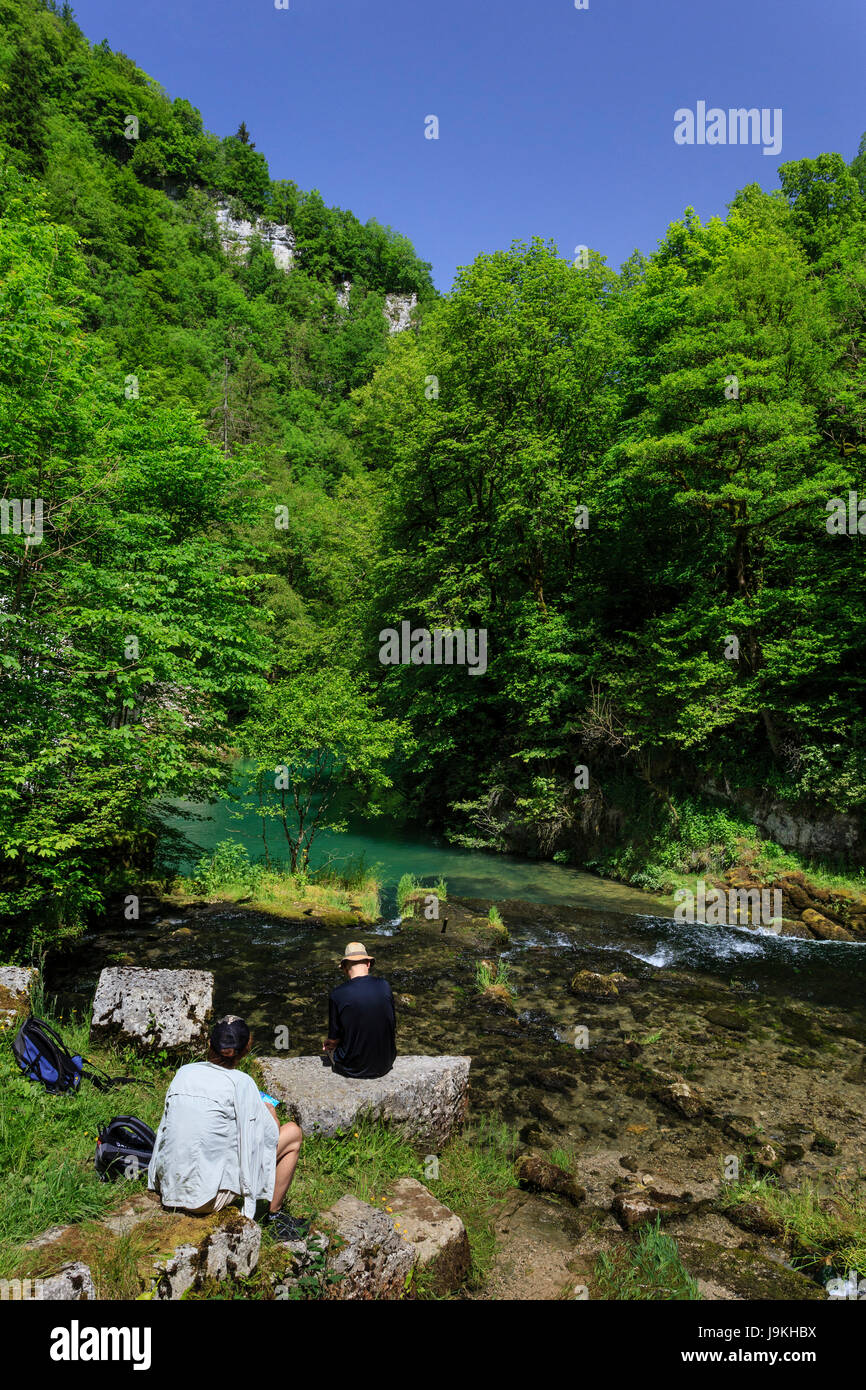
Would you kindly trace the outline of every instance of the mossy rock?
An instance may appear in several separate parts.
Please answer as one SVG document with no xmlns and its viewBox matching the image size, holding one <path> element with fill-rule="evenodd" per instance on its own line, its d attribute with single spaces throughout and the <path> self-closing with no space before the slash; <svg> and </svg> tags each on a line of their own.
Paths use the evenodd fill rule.
<svg viewBox="0 0 866 1390">
<path fill-rule="evenodd" d="M 185 1245 L 200 1247 L 208 1236 L 220 1226 L 230 1230 L 243 1220 L 239 1208 L 230 1207 L 218 1213 L 200 1216 L 165 1210 L 155 1194 L 143 1191 L 127 1202 L 114 1214 L 100 1220 L 93 1220 L 56 1228 L 21 1250 L 14 1269 L 15 1277 L 50 1277 L 70 1263 L 81 1262 L 90 1268 L 101 1297 L 135 1298 L 139 1293 L 149 1290 L 154 1276 L 154 1265 L 170 1257 L 178 1247 Z"/>
<path fill-rule="evenodd" d="M 825 1291 L 805 1276 L 752 1250 L 744 1249 L 730 1249 L 708 1240 L 680 1238 L 678 1242 L 680 1257 L 686 1269 L 693 1277 L 707 1280 L 728 1290 L 740 1299 L 781 1301 L 826 1300 Z"/>
<path fill-rule="evenodd" d="M 404 918 L 402 925 L 404 930 L 440 939 L 442 946 L 486 950 L 502 950 L 510 944 L 506 927 L 493 924 L 485 917 L 452 917 L 447 910 L 437 919 L 428 920 L 424 916 Z"/>
<path fill-rule="evenodd" d="M 581 998 L 604 1000 L 618 998 L 620 994 L 638 988 L 638 984 L 620 972 L 615 972 L 606 975 L 588 970 L 580 970 L 572 978 L 570 984 L 571 992 Z"/>
</svg>

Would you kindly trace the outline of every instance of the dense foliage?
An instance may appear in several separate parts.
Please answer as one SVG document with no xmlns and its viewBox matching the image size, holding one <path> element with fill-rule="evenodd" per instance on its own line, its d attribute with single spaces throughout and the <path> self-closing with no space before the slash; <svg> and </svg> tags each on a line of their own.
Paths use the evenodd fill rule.
<svg viewBox="0 0 866 1390">
<path fill-rule="evenodd" d="M 866 144 L 849 167 L 838 153 L 783 165 L 779 191 L 748 187 L 705 226 L 689 208 L 650 257 L 635 253 L 617 275 L 597 256 L 573 266 L 542 240 L 476 258 L 442 300 L 406 238 L 271 177 L 246 127 L 218 139 L 186 100 L 169 97 L 127 57 L 84 39 L 69 8 L 43 0 L 0 0 L 0 409 L 4 499 L 42 498 L 45 533 L 39 545 L 11 532 L 0 537 L 0 665 L 7 732 L 0 761 L 0 954 L 20 952 L 78 926 L 150 859 L 167 801 L 219 795 L 236 752 L 255 759 L 254 800 L 301 864 L 309 852 L 293 798 L 316 825 L 401 791 L 407 811 L 468 844 L 519 848 L 630 872 L 621 852 L 637 832 L 692 835 L 696 796 L 726 798 L 737 817 L 762 797 L 785 800 L 812 815 L 861 812 L 866 798 L 866 566 L 866 405 Z M 487 629 L 488 667 L 380 664 L 380 631 L 407 622 L 418 628 Z M 287 274 L 259 237 L 244 256 L 224 252 L 214 213 L 219 199 L 239 215 L 290 225 L 297 255 Z M 391 335 L 381 310 L 390 290 L 419 296 L 411 331 Z M 852 495 L 854 527 L 831 525 L 827 502 Z"/>
<path fill-rule="evenodd" d="M 569 266 L 541 241 L 475 260 L 414 337 L 401 340 L 357 400 L 365 454 L 390 479 L 383 524 L 389 543 L 378 564 L 369 627 L 403 618 L 423 627 L 488 628 L 489 672 L 474 681 L 463 668 L 387 667 L 380 683 L 383 708 L 410 720 L 422 743 L 413 781 L 418 806 L 435 822 L 464 813 L 463 843 L 540 850 L 603 864 L 597 844 L 629 836 L 647 819 L 677 828 L 677 800 L 697 789 L 752 806 L 760 797 L 786 799 L 810 815 L 861 811 L 866 797 L 866 563 L 866 378 L 866 200 L 840 155 L 783 166 L 780 193 L 748 188 L 734 200 L 727 218 L 703 225 L 690 209 L 649 259 L 636 255 L 616 277 L 596 258 L 585 269 Z M 435 375 L 438 395 L 422 388 Z"/>
</svg>

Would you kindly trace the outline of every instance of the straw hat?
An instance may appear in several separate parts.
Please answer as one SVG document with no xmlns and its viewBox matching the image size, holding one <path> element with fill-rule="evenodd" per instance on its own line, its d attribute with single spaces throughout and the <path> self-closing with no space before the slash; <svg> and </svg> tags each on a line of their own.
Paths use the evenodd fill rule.
<svg viewBox="0 0 866 1390">
<path fill-rule="evenodd" d="M 346 946 L 344 955 L 340 963 L 342 967 L 347 964 L 353 964 L 367 962 L 372 966 L 374 963 L 374 958 L 367 953 L 363 943 L 357 942 L 351 942 Z"/>
</svg>

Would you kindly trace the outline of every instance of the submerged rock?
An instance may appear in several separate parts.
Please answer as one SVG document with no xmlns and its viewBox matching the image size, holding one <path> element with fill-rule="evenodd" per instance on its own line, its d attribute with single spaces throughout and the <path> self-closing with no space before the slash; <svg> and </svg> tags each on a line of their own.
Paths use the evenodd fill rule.
<svg viewBox="0 0 866 1390">
<path fill-rule="evenodd" d="M 307 1134 L 317 1132 L 327 1137 L 350 1128 L 364 1113 L 398 1127 L 406 1136 L 438 1149 L 461 1127 L 468 1104 L 467 1091 L 471 1058 L 467 1056 L 398 1056 L 390 1073 L 381 1079 L 361 1080 L 340 1077 L 318 1057 L 264 1058 L 260 1062 L 267 1090 L 285 1102 L 289 1114 Z"/>
<path fill-rule="evenodd" d="M 698 1087 L 690 1085 L 684 1082 L 675 1082 L 660 1089 L 656 1094 L 658 1099 L 669 1108 L 676 1110 L 689 1120 L 698 1118 L 707 1112 L 708 1107 L 703 1094 Z"/>
<path fill-rule="evenodd" d="M 94 1000 L 91 1033 L 93 1037 L 115 1037 L 147 1050 L 177 1050 L 204 1046 L 207 1038 L 207 1027 L 212 1010 L 214 978 L 210 972 L 195 970 L 151 970 L 133 967 L 108 967 L 101 972 Z"/>
<path fill-rule="evenodd" d="M 571 992 L 579 997 L 600 1000 L 617 998 L 620 993 L 638 989 L 638 983 L 618 971 L 606 975 L 587 970 L 581 970 L 574 975 L 570 984 Z"/>
</svg>

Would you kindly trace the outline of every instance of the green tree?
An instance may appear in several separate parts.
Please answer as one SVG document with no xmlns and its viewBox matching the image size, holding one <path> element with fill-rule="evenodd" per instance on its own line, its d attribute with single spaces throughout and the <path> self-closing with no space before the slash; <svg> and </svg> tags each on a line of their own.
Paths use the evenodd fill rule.
<svg viewBox="0 0 866 1390">
<path fill-rule="evenodd" d="M 377 814 L 380 795 L 393 784 L 386 768 L 403 731 L 397 722 L 382 719 L 367 693 L 343 670 L 327 670 L 303 673 L 271 687 L 239 732 L 239 745 L 245 757 L 253 761 L 243 807 L 261 816 L 264 851 L 269 861 L 268 821 L 277 821 L 288 850 L 292 872 L 306 872 L 315 836 L 324 829 L 343 830 L 350 811 Z"/>
</svg>

